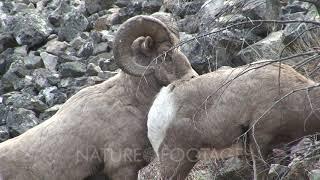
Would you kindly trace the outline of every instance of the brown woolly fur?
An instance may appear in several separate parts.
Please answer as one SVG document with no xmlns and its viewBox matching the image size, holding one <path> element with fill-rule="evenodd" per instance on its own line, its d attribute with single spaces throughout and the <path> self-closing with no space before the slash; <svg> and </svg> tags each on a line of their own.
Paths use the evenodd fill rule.
<svg viewBox="0 0 320 180">
<path fill-rule="evenodd" d="M 189 81 L 174 82 L 161 90 L 150 110 L 148 122 L 148 136 L 161 162 L 161 172 L 164 179 L 184 179 L 197 160 L 197 152 L 203 148 L 210 148 L 223 149 L 229 147 L 243 136 L 247 135 L 250 146 L 253 154 L 261 160 L 270 152 L 271 148 L 280 143 L 293 140 L 299 137 L 320 131 L 319 109 L 320 105 L 320 85 L 311 80 L 306 78 L 287 65 L 271 64 L 261 62 L 243 67 L 221 70 L 200 76 Z M 177 151 L 183 154 L 175 159 Z M 264 177 L 261 173 L 259 180 Z M 156 112 L 157 116 L 150 114 Z"/>
<path fill-rule="evenodd" d="M 146 67 L 158 55 L 171 48 L 172 42 L 169 37 L 173 37 L 167 29 L 165 24 L 154 18 L 145 16 L 140 16 L 129 20 L 122 25 L 116 37 L 115 57 L 120 63 L 126 62 L 121 67 L 123 71 L 114 77 L 100 84 L 83 89 L 69 99 L 53 117 L 15 138 L 0 144 L 0 172 L 4 180 L 80 180 L 100 172 L 112 180 L 136 180 L 138 170 L 147 164 L 146 160 L 142 156 L 144 151 L 151 147 L 147 138 L 147 113 L 155 96 L 159 92 L 161 87 L 179 79 L 189 79 L 197 75 L 191 66 L 187 58 L 179 51 L 175 50 L 166 56 L 153 63 L 153 73 L 142 74 L 140 69 L 128 68 L 128 64 L 141 63 L 142 65 L 133 67 Z M 134 27 L 145 23 L 154 25 L 161 29 L 157 31 L 150 30 L 150 37 L 148 37 L 148 29 L 140 28 L 143 33 L 135 32 L 139 29 L 124 29 Z M 139 37 L 127 37 L 132 32 Z M 161 37 L 161 43 L 156 37 Z"/>
</svg>

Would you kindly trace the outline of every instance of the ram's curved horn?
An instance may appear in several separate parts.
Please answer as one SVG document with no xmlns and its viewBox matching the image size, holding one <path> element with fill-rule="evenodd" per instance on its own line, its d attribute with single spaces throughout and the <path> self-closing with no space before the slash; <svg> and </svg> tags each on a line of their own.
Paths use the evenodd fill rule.
<svg viewBox="0 0 320 180">
<path fill-rule="evenodd" d="M 114 56 L 118 66 L 125 72 L 129 74 L 134 76 L 138 76 L 147 75 L 153 72 L 153 69 L 138 63 L 137 60 L 137 56 L 134 52 L 132 46 L 135 46 L 134 41 L 136 44 L 139 37 L 151 37 L 154 44 L 153 47 L 157 47 L 156 45 L 161 43 L 168 42 L 173 45 L 177 42 L 177 38 L 169 29 L 165 24 L 158 19 L 150 16 L 139 15 L 131 18 L 121 25 L 116 35 L 114 42 L 114 46 L 113 50 Z M 150 43 L 150 40 L 146 41 Z M 151 62 L 152 59 L 148 60 Z"/>
</svg>

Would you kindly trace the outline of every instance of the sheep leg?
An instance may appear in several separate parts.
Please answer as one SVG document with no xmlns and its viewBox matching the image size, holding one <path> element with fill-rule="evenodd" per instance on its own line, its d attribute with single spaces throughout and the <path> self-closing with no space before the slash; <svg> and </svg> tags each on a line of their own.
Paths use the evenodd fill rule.
<svg viewBox="0 0 320 180">
<path fill-rule="evenodd" d="M 266 180 L 268 179 L 267 174 L 268 176 L 268 171 L 266 171 L 268 168 L 268 164 L 266 163 L 264 158 L 265 158 L 269 151 L 268 146 L 269 143 L 272 138 L 272 137 L 266 134 L 262 135 L 263 134 L 256 134 L 253 140 L 253 136 L 254 134 L 252 134 L 251 139 L 250 147 L 250 151 L 252 159 L 254 175 L 253 179 L 256 180 Z"/>
<path fill-rule="evenodd" d="M 184 180 L 187 176 L 197 161 L 197 153 L 195 150 L 191 150 L 187 148 L 177 148 L 177 147 L 173 149 L 162 149 L 160 154 L 159 152 L 160 168 L 161 177 L 162 179 L 177 180 Z"/>
<path fill-rule="evenodd" d="M 136 180 L 138 177 L 138 171 L 147 164 L 146 163 L 140 156 L 135 158 L 134 154 L 130 154 L 123 152 L 124 153 L 119 152 L 117 153 L 115 152 L 108 155 L 106 154 L 109 158 L 106 158 L 105 162 L 105 166 L 103 172 L 104 174 L 108 175 L 108 176 L 110 180 Z M 133 159 L 136 158 L 138 159 Z"/>
</svg>

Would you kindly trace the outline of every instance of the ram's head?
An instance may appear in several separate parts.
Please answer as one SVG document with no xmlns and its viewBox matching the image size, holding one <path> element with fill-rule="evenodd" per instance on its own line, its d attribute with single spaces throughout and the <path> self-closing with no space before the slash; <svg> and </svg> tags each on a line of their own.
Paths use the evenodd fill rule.
<svg viewBox="0 0 320 180">
<path fill-rule="evenodd" d="M 170 51 L 164 55 L 160 56 L 174 46 L 179 42 L 179 34 L 178 29 L 172 17 L 164 13 L 157 13 L 151 16 L 146 16 L 142 15 L 131 18 L 121 25 L 117 33 L 114 43 L 114 55 L 118 65 L 122 70 L 128 74 L 135 76 L 148 76 L 153 75 L 164 85 L 169 83 L 176 79 L 189 78 L 197 75 L 193 70 L 187 58 L 177 49 Z"/>
</svg>

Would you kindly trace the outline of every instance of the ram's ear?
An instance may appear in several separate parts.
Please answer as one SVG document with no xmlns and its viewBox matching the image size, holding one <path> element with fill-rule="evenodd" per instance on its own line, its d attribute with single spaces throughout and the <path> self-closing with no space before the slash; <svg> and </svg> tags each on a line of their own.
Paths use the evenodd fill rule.
<svg viewBox="0 0 320 180">
<path fill-rule="evenodd" d="M 142 48 L 141 51 L 145 51 L 146 53 L 151 52 L 150 49 L 154 48 L 156 49 L 161 43 L 168 42 L 172 46 L 176 43 L 176 39 L 175 35 L 171 32 L 165 24 L 159 20 L 153 17 L 149 16 L 140 15 L 129 19 L 125 23 L 121 25 L 116 35 L 114 42 L 114 46 L 113 51 L 115 59 L 119 67 L 125 72 L 131 75 L 136 76 L 140 76 L 147 75 L 153 72 L 153 68 L 148 68 L 148 66 L 137 63 L 137 58 L 139 58 L 136 54 L 135 48 Z M 145 56 L 150 59 L 145 61 L 151 62 L 152 55 L 151 57 Z"/>
</svg>

